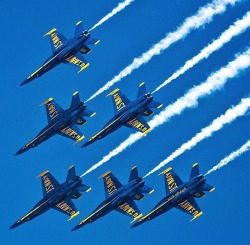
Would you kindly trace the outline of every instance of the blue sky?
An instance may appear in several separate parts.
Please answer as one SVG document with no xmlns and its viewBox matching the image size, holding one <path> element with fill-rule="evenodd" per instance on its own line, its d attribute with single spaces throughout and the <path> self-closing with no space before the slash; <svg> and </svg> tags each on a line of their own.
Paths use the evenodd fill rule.
<svg viewBox="0 0 250 245">
<path fill-rule="evenodd" d="M 65 180 L 68 167 L 73 163 L 79 176 L 83 173 L 126 139 L 133 131 L 125 127 L 90 146 L 82 149 L 80 144 L 73 146 L 73 142 L 61 136 L 56 136 L 20 156 L 14 157 L 16 151 L 35 136 L 47 123 L 45 108 L 38 106 L 51 96 L 65 109 L 69 107 L 72 95 L 75 91 L 79 91 L 81 99 L 85 100 L 132 62 L 137 57 L 148 50 L 170 32 L 175 30 L 188 17 L 195 14 L 208 1 L 192 1 L 136 0 L 125 9 L 92 31 L 92 36 L 102 40 L 86 58 L 91 65 L 79 75 L 74 67 L 62 64 L 40 78 L 23 87 L 18 86 L 29 74 L 36 70 L 51 53 L 49 39 L 43 36 L 46 32 L 55 27 L 68 38 L 73 36 L 76 22 L 82 20 L 88 30 L 117 5 L 118 1 L 89 0 L 83 1 L 44 1 L 38 4 L 28 0 L 24 2 L 18 1 L 9 1 L 1 4 L 2 13 L 0 17 L 1 23 L 1 90 L 2 94 L 1 161 L 2 166 L 0 175 L 2 184 L 1 219 L 0 237 L 1 244 L 69 244 L 82 242 L 90 244 L 106 243 L 111 244 L 164 244 L 169 243 L 202 244 L 246 244 L 249 239 L 248 233 L 250 216 L 247 209 L 250 205 L 249 188 L 249 151 L 229 165 L 207 176 L 208 183 L 216 187 L 216 191 L 197 201 L 204 215 L 190 224 L 190 217 L 175 209 L 156 219 L 134 229 L 130 228 L 130 219 L 115 211 L 92 224 L 74 232 L 69 231 L 91 212 L 104 198 L 103 182 L 98 177 L 110 169 L 122 183 L 126 183 L 132 166 L 137 165 L 139 173 L 143 176 L 173 152 L 233 105 L 237 105 L 243 97 L 249 96 L 250 88 L 249 78 L 250 69 L 246 69 L 235 77 L 229 80 L 223 88 L 200 100 L 197 106 L 171 118 L 168 122 L 158 127 L 142 139 L 83 178 L 83 182 L 92 187 L 92 191 L 85 194 L 83 198 L 74 202 L 81 212 L 78 217 L 67 223 L 67 216 L 52 210 L 13 230 L 7 230 L 14 222 L 29 211 L 42 197 L 41 181 L 34 177 L 48 169 L 61 183 Z M 226 10 L 223 14 L 215 16 L 211 22 L 203 27 L 195 30 L 144 65 L 87 104 L 88 108 L 97 112 L 96 116 L 88 119 L 88 123 L 80 129 L 85 136 L 84 142 L 101 128 L 113 115 L 112 100 L 105 96 L 117 87 L 132 100 L 136 97 L 139 84 L 144 80 L 149 91 L 152 91 L 170 76 L 188 60 L 197 54 L 250 9 L 249 1 L 244 0 Z M 165 167 L 171 166 L 183 181 L 187 180 L 193 163 L 198 162 L 202 173 L 206 172 L 226 156 L 243 145 L 249 138 L 249 112 L 237 119 L 174 160 Z M 205 81 L 211 74 L 235 59 L 235 55 L 246 50 L 249 45 L 250 32 L 247 30 L 168 85 L 153 95 L 156 100 L 164 103 L 164 107 L 174 102 L 191 88 Z M 159 171 L 146 178 L 146 184 L 154 188 L 155 192 L 136 204 L 145 215 L 165 194 L 163 177 L 158 175 Z"/>
</svg>

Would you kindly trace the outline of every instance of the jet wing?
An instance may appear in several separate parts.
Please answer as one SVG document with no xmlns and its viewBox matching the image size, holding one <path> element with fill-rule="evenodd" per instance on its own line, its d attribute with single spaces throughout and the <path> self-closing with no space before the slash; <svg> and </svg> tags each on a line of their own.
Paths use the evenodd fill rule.
<svg viewBox="0 0 250 245">
<path fill-rule="evenodd" d="M 131 200 L 129 201 L 128 201 L 115 208 L 115 210 L 119 212 L 128 216 L 132 217 L 133 219 L 131 223 L 140 218 L 141 216 L 142 218 L 142 214 L 135 203 L 133 203 L 135 202 Z"/>
<path fill-rule="evenodd" d="M 132 119 L 124 124 L 126 126 L 130 128 L 132 128 L 138 131 L 144 133 L 142 134 L 146 134 L 151 130 L 149 125 L 147 123 L 145 119 L 141 116 L 137 116 L 137 117 Z"/>
<path fill-rule="evenodd" d="M 68 220 L 68 221 L 72 219 L 77 216 L 80 212 L 77 209 L 72 201 L 69 198 L 59 203 L 54 206 L 53 205 L 53 209 L 54 209 L 67 215 L 71 217 Z"/>
<path fill-rule="evenodd" d="M 60 186 L 59 182 L 55 179 L 49 171 L 46 171 L 42 173 L 37 177 L 41 177 L 43 193 L 44 197 L 45 196 L 51 191 L 59 187 Z"/>
<path fill-rule="evenodd" d="M 75 143 L 77 143 L 81 141 L 83 138 L 84 140 L 84 136 L 76 125 L 72 125 L 74 126 L 69 126 L 61 130 L 58 134 L 65 137 L 72 139 L 76 141 Z"/>
<path fill-rule="evenodd" d="M 79 67 L 81 69 L 78 72 L 78 73 L 82 71 L 89 66 L 89 64 L 82 56 L 80 52 L 76 52 L 76 53 L 67 58 L 63 61 L 66 64 L 71 64 L 71 65 Z"/>
<path fill-rule="evenodd" d="M 108 94 L 108 96 L 111 95 L 113 99 L 113 106 L 115 114 L 118 114 L 122 109 L 126 107 L 127 103 L 128 104 L 132 102 L 118 89 L 115 89 L 115 90 Z"/>
<path fill-rule="evenodd" d="M 58 32 L 56 28 L 53 28 L 53 29 L 46 33 L 44 36 L 49 36 L 50 38 L 51 48 L 53 53 L 54 53 L 61 47 L 66 44 L 67 40 L 64 36 L 64 35 L 59 32 Z"/>
<path fill-rule="evenodd" d="M 116 177 L 109 171 L 105 173 L 101 176 L 103 178 L 105 193 L 106 198 L 107 198 L 115 192 L 120 188 L 122 187 L 122 185 Z"/>
<path fill-rule="evenodd" d="M 178 176 L 172 169 L 173 168 L 169 168 L 167 169 L 160 174 L 164 174 L 165 185 L 166 189 L 166 193 L 167 195 L 173 191 L 177 188 L 178 188 L 179 185 L 183 184 L 183 182 Z"/>
<path fill-rule="evenodd" d="M 193 197 L 190 197 L 185 200 L 181 202 L 177 205 L 175 207 L 180 210 L 193 216 L 194 217 L 190 220 L 192 221 L 197 218 L 203 214 L 201 210 L 196 202 Z"/>
<path fill-rule="evenodd" d="M 58 118 L 63 115 L 64 110 L 55 102 L 53 98 L 49 98 L 49 99 L 42 103 L 41 105 L 45 105 L 46 106 L 46 110 L 48 122 L 49 124 L 54 122 L 52 121 L 57 118 Z"/>
</svg>

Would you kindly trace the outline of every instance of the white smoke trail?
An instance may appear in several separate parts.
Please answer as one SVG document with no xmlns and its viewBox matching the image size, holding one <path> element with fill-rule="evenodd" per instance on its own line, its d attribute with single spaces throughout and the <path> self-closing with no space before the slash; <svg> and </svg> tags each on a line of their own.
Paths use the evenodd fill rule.
<svg viewBox="0 0 250 245">
<path fill-rule="evenodd" d="M 226 165 L 230 162 L 234 160 L 238 157 L 239 157 L 244 153 L 250 149 L 250 140 L 248 140 L 242 147 L 237 150 L 233 152 L 229 155 L 223 159 L 215 166 L 204 175 L 207 175 L 215 171 L 216 171 Z"/>
<path fill-rule="evenodd" d="M 97 27 L 101 25 L 112 17 L 116 14 L 124 9 L 134 1 L 135 0 L 126 0 L 123 2 L 118 4 L 118 6 L 114 8 L 111 12 L 104 17 L 96 24 L 88 31 L 91 31 Z"/>
<path fill-rule="evenodd" d="M 109 81 L 101 88 L 89 98 L 86 102 L 91 100 L 103 92 L 108 89 L 114 84 L 119 81 L 124 77 L 132 73 L 134 69 L 138 69 L 142 65 L 150 61 L 153 56 L 158 55 L 172 44 L 186 37 L 192 30 L 197 29 L 210 22 L 215 15 L 225 12 L 227 5 L 232 5 L 241 0 L 213 0 L 213 2 L 204 6 L 204 7 L 200 8 L 196 14 L 186 19 L 181 26 L 180 26 L 173 32 L 168 33 L 165 38 L 164 38 L 157 43 L 152 46 L 149 50 L 144 53 L 139 57 L 134 59 L 132 63 L 125 68 L 117 75 L 113 79 Z"/>
<path fill-rule="evenodd" d="M 168 163 L 172 161 L 177 157 L 184 153 L 186 151 L 191 149 L 197 145 L 198 143 L 207 138 L 211 136 L 214 132 L 218 131 L 223 128 L 226 124 L 228 124 L 232 122 L 240 116 L 243 116 L 248 110 L 250 106 L 250 97 L 241 100 L 241 103 L 240 103 L 236 106 L 227 110 L 225 114 L 217 118 L 208 126 L 204 128 L 191 139 L 185 143 L 179 148 L 175 151 L 163 161 L 160 163 L 148 173 L 144 176 L 144 178 L 150 175 L 164 166 Z"/>
<path fill-rule="evenodd" d="M 200 53 L 191 59 L 185 62 L 184 66 L 171 75 L 168 79 L 155 89 L 152 93 L 154 93 L 161 89 L 161 88 L 165 86 L 178 77 L 183 74 L 194 66 L 198 63 L 203 59 L 207 59 L 212 53 L 218 50 L 222 47 L 234 37 L 244 32 L 250 25 L 250 11 L 245 14 L 241 20 L 238 20 L 225 31 L 221 34 L 219 38 L 214 41 L 210 44 L 200 51 Z"/>
<path fill-rule="evenodd" d="M 171 118 L 176 115 L 181 114 L 185 109 L 194 107 L 198 105 L 198 99 L 199 99 L 208 95 L 223 87 L 227 81 L 227 80 L 236 76 L 242 71 L 246 69 L 250 66 L 250 47 L 245 52 L 237 56 L 234 60 L 230 62 L 224 67 L 209 76 L 205 82 L 190 89 L 185 95 L 181 97 L 175 102 L 166 107 L 163 111 L 154 117 L 149 123 L 152 130 L 166 122 Z M 110 159 L 123 151 L 128 147 L 140 139 L 141 139 L 142 135 L 141 133 L 130 134 L 130 136 L 116 148 L 109 153 L 108 155 L 104 156 L 102 160 L 95 164 L 88 170 L 81 176 L 83 176 L 92 171 L 106 162 L 110 160 Z"/>
</svg>

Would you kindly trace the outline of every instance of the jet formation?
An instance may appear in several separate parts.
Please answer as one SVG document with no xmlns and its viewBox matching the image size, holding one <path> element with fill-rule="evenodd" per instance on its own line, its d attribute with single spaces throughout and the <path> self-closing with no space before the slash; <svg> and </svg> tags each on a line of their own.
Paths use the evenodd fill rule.
<svg viewBox="0 0 250 245">
<path fill-rule="evenodd" d="M 154 101 L 151 93 L 147 92 L 146 87 L 144 82 L 139 85 L 139 89 L 137 99 L 131 102 L 119 89 L 115 89 L 114 91 L 109 94 L 113 99 L 113 106 L 115 114 L 98 133 L 91 137 L 82 147 L 88 146 L 97 140 L 99 140 L 105 137 L 119 128 L 125 126 L 136 130 L 144 134 L 146 134 L 151 130 L 149 126 L 143 116 L 149 116 L 153 115 L 153 111 L 149 108 L 161 108 L 163 104 L 158 102 Z"/>
<path fill-rule="evenodd" d="M 92 189 L 88 186 L 83 184 L 81 178 L 78 176 L 76 176 L 75 168 L 72 164 L 68 171 L 67 177 L 65 182 L 61 184 L 55 179 L 49 171 L 45 171 L 37 177 L 41 177 L 43 194 L 43 198 L 25 215 L 12 225 L 10 229 L 16 228 L 24 223 L 29 221 L 42 214 L 52 208 L 71 217 L 67 220 L 70 220 L 79 214 L 78 210 L 75 206 L 71 199 L 78 199 L 82 197 L 82 194 L 79 192 L 87 192 Z"/>
<path fill-rule="evenodd" d="M 70 108 L 66 110 L 64 110 L 55 102 L 53 98 L 50 98 L 43 103 L 46 107 L 47 118 L 48 120 L 48 125 L 40 131 L 40 133 L 32 140 L 28 143 L 23 146 L 15 155 L 19 155 L 28 150 L 35 147 L 50 138 L 56 134 L 75 140 L 75 144 L 79 142 L 84 138 L 84 136 L 76 125 L 84 125 L 87 121 L 82 117 L 88 116 L 93 117 L 96 113 L 87 109 L 86 110 L 86 105 L 84 102 L 80 101 L 80 97 L 78 92 L 74 92 L 71 103 Z"/>
<path fill-rule="evenodd" d="M 41 76 L 58 65 L 62 63 L 69 64 L 80 68 L 79 72 L 83 71 L 83 70 L 89 66 L 89 64 L 81 54 L 89 54 L 92 50 L 86 45 L 97 44 L 101 41 L 95 38 L 90 37 L 90 33 L 86 30 L 83 29 L 82 21 L 77 22 L 74 37 L 70 39 L 68 39 L 54 28 L 45 34 L 44 36 L 50 36 L 50 42 L 52 51 L 52 55 L 44 62 L 40 68 L 39 68 L 25 79 L 20 85 L 24 85 Z"/>
<path fill-rule="evenodd" d="M 206 183 L 206 180 L 203 175 L 199 173 L 198 163 L 195 163 L 192 168 L 189 181 L 183 183 L 176 173 L 170 168 L 169 168 L 162 172 L 164 176 L 166 191 L 166 196 L 147 214 L 141 218 L 138 222 L 132 225 L 132 228 L 151 220 L 168 211 L 174 207 L 181 211 L 188 214 L 192 216 L 191 222 L 192 221 L 197 218 L 203 214 L 201 210 L 196 202 L 194 198 L 201 198 L 205 196 L 205 191 L 213 192 L 216 188 Z"/>
<path fill-rule="evenodd" d="M 135 200 L 140 200 L 144 198 L 143 192 L 150 194 L 155 190 L 145 185 L 145 181 L 140 177 L 138 175 L 138 171 L 136 166 L 131 169 L 131 171 L 128 184 L 122 185 L 116 177 L 109 171 L 102 175 L 103 180 L 105 189 L 105 193 L 106 199 L 99 205 L 97 207 L 89 216 L 80 222 L 77 226 L 71 230 L 74 231 L 88 224 L 93 222 L 114 210 L 133 218 L 133 222 L 141 217 L 142 215 L 140 211 L 134 201 Z"/>
</svg>

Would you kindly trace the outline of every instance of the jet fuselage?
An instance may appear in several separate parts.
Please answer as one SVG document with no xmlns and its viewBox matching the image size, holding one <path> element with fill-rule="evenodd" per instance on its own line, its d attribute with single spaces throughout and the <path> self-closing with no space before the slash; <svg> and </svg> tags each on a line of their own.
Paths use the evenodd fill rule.
<svg viewBox="0 0 250 245">
<path fill-rule="evenodd" d="M 70 108 L 64 111 L 62 116 L 61 114 L 58 119 L 54 119 L 52 123 L 43 128 L 39 134 L 32 140 L 20 149 L 15 155 L 18 155 L 28 150 L 29 149 L 33 148 L 45 141 L 53 136 L 57 133 L 60 133 L 61 130 L 65 129 L 73 123 L 75 123 L 79 117 L 81 117 L 83 113 L 86 108 L 86 105 L 82 102 L 76 107 Z"/>
<path fill-rule="evenodd" d="M 48 184 L 47 189 L 48 187 L 47 192 L 48 194 L 42 199 L 32 208 L 30 212 L 29 212 L 10 227 L 10 229 L 12 229 L 24 223 L 33 219 L 38 216 L 47 211 L 54 206 L 55 206 L 64 200 L 68 197 L 70 197 L 77 188 L 81 185 L 82 181 L 79 176 L 77 176 L 69 182 L 65 182 L 60 185 L 61 186 L 53 190 L 53 185 Z"/>
<path fill-rule="evenodd" d="M 144 95 L 133 101 L 125 107 L 120 109 L 120 112 L 113 117 L 104 127 L 99 134 L 98 134 L 94 136 L 89 140 L 91 141 L 84 144 L 88 146 L 88 143 L 92 143 L 94 139 L 95 140 L 104 138 L 104 137 L 113 132 L 124 125 L 124 124 L 142 113 L 148 105 L 152 102 L 153 98 L 151 94 L 149 93 L 148 93 Z"/>
<path fill-rule="evenodd" d="M 184 183 L 177 188 L 159 202 L 148 214 L 141 218 L 140 222 L 137 223 L 132 226 L 135 227 L 140 224 L 148 220 L 151 220 L 164 213 L 168 211 L 172 208 L 176 206 L 181 202 L 191 196 L 193 197 L 197 190 L 201 189 L 205 182 L 206 181 L 203 175 L 200 175 L 195 177 L 187 182 Z"/>
<path fill-rule="evenodd" d="M 66 43 L 62 45 L 62 47 L 57 50 L 47 59 L 45 61 L 40 68 L 30 75 L 22 84 L 22 85 L 27 83 L 44 74 L 55 67 L 74 54 L 78 51 L 87 46 L 84 45 L 84 44 L 90 36 L 90 33 L 86 31 L 85 30 L 82 34 L 75 38 L 69 39 Z"/>
<path fill-rule="evenodd" d="M 99 205 L 98 206 L 90 216 L 84 220 L 80 226 L 78 226 L 74 229 L 73 230 L 79 229 L 79 228 L 100 218 L 107 214 L 113 210 L 117 207 L 123 204 L 129 200 L 144 186 L 145 182 L 142 178 L 138 178 L 138 179 L 130 181 L 129 183 L 123 186 L 117 190 L 114 190 L 114 193 L 113 193 L 104 201 Z"/>
</svg>

